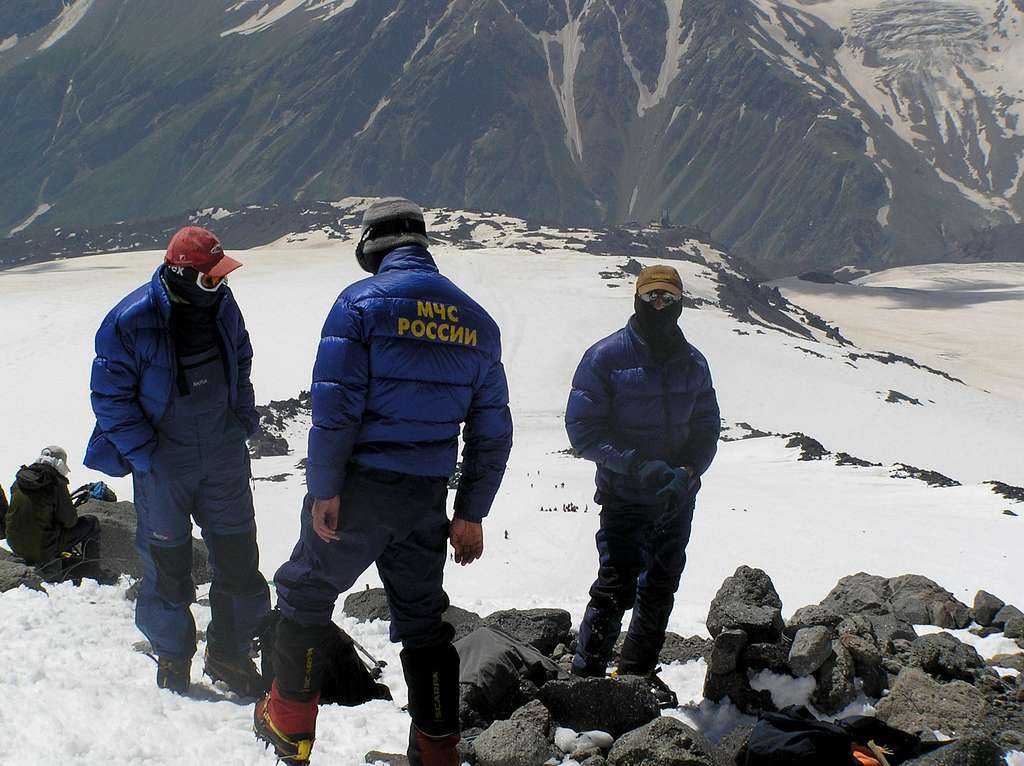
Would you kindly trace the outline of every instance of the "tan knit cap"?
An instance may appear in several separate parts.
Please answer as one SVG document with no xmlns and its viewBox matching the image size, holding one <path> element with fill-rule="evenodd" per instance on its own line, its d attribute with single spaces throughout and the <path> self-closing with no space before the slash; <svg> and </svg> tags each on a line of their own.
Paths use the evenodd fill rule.
<svg viewBox="0 0 1024 766">
<path fill-rule="evenodd" d="M 671 293 L 677 297 L 682 296 L 682 282 L 679 274 L 674 267 L 663 265 L 656 265 L 643 268 L 638 276 L 636 286 L 636 294 L 641 295 L 658 290 L 663 290 Z"/>
</svg>

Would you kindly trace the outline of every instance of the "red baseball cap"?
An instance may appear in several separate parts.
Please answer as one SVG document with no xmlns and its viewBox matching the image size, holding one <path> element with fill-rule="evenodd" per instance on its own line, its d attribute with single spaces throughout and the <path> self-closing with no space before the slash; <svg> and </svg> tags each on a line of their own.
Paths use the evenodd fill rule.
<svg viewBox="0 0 1024 766">
<path fill-rule="evenodd" d="M 169 265 L 188 267 L 214 277 L 223 277 L 243 265 L 238 261 L 227 256 L 218 238 L 210 231 L 202 227 L 188 226 L 177 231 L 169 243 L 164 260 Z"/>
</svg>

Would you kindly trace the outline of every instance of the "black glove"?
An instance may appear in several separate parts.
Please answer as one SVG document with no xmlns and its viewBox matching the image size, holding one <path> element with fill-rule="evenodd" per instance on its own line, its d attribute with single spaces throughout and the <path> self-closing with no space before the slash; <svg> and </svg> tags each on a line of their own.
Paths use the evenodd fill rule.
<svg viewBox="0 0 1024 766">
<path fill-rule="evenodd" d="M 673 470 L 673 477 L 657 492 L 656 496 L 659 501 L 666 502 L 682 497 L 691 481 L 691 470 L 687 467 L 681 467 Z"/>
<path fill-rule="evenodd" d="M 644 486 L 651 487 L 661 487 L 665 486 L 674 479 L 674 470 L 665 461 L 659 460 L 651 460 L 640 463 L 635 472 L 637 477 Z"/>
</svg>

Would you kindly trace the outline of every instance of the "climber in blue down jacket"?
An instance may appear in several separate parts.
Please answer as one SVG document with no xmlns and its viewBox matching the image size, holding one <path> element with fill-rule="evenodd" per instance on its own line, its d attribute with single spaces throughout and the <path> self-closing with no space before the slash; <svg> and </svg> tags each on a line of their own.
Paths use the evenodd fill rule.
<svg viewBox="0 0 1024 766">
<path fill-rule="evenodd" d="M 391 609 L 391 640 L 404 644 L 400 655 L 409 691 L 410 732 L 409 757 L 413 766 L 457 766 L 459 663 L 451 626 L 441 620 L 449 602 L 441 584 L 449 540 L 457 562 L 466 565 L 480 556 L 483 549 L 482 525 L 501 482 L 511 446 L 512 425 L 497 325 L 477 303 L 439 272 L 429 252 L 422 210 L 407 199 L 385 198 L 367 208 L 356 258 L 372 276 L 349 286 L 339 295 L 324 325 L 313 371 L 311 428 L 300 538 L 290 558 L 274 575 L 281 615 L 274 655 L 276 677 L 270 693 L 256 706 L 254 725 L 257 736 L 273 745 L 278 756 L 290 763 L 307 763 L 312 746 L 324 658 L 324 639 L 338 594 L 349 589 L 370 565 L 376 563 Z M 452 522 L 446 510 L 447 484 L 455 469 L 460 427 L 465 445 Z"/>
<path fill-rule="evenodd" d="M 596 538 L 600 567 L 579 632 L 572 672 L 582 676 L 604 676 L 627 609 L 634 608 L 618 667 L 620 673 L 653 676 L 686 558 L 685 554 L 700 479 L 716 453 L 720 424 L 719 410 L 706 358 L 686 340 L 678 325 L 684 300 L 681 278 L 675 268 L 660 265 L 644 268 L 638 277 L 633 314 L 626 327 L 595 344 L 585 353 L 574 377 L 566 411 L 566 427 L 571 444 L 580 456 L 596 463 L 597 502 L 602 506 Z"/>
<path fill-rule="evenodd" d="M 250 376 L 252 349 L 242 316 L 224 277 L 242 264 L 226 255 L 218 239 L 206 229 L 190 226 L 177 231 L 152 279 L 129 294 L 110 311 L 98 329 L 91 381 L 91 400 L 97 422 L 84 461 L 87 466 L 113 476 L 132 475 L 138 521 L 136 539 L 144 574 L 136 603 L 136 624 L 149 640 L 158 658 L 157 685 L 182 694 L 189 689 L 191 659 L 196 650 L 196 629 L 189 605 L 194 601 L 192 519 L 200 525 L 212 568 L 210 599 L 212 619 L 207 632 L 204 672 L 244 696 L 261 696 L 264 684 L 249 655 L 252 639 L 259 631 L 270 610 L 269 588 L 260 571 L 246 438 L 259 425 Z"/>
</svg>

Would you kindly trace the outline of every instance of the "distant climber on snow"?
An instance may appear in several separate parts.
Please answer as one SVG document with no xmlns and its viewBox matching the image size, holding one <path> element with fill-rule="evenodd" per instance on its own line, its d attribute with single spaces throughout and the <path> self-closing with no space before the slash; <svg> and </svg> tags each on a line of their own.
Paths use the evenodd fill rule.
<svg viewBox="0 0 1024 766">
<path fill-rule="evenodd" d="M 182 694 L 189 689 L 191 659 L 197 649 L 195 624 L 189 606 L 196 599 L 192 572 L 192 518 L 200 525 L 213 569 L 210 599 L 212 618 L 207 634 L 205 673 L 243 696 L 260 696 L 265 687 L 248 651 L 270 609 L 269 588 L 260 571 L 246 438 L 259 426 L 250 376 L 252 349 L 240 310 L 225 278 L 242 264 L 226 255 L 220 241 L 207 229 L 186 226 L 175 234 L 151 280 L 125 297 L 104 319 L 96 335 L 96 356 L 91 373 L 92 405 L 97 420 L 84 464 L 114 477 L 132 473 L 138 524 L 137 545 L 145 571 L 136 604 L 136 624 L 149 640 L 158 658 L 157 686 Z"/>
<path fill-rule="evenodd" d="M 452 644 L 454 629 L 441 618 L 449 602 L 442 585 L 447 545 L 450 541 L 457 562 L 466 565 L 483 555 L 483 523 L 501 482 L 511 446 L 512 428 L 498 327 L 482 307 L 440 273 L 429 251 L 423 212 L 406 199 L 385 198 L 367 208 L 355 257 L 371 276 L 347 287 L 334 302 L 323 328 L 313 371 L 312 416 L 300 537 L 291 557 L 274 575 L 282 618 L 277 631 L 274 658 L 276 677 L 270 694 L 255 707 L 254 726 L 257 736 L 273 745 L 278 757 L 290 763 L 307 763 L 313 743 L 327 638 L 336 599 L 375 562 L 388 597 L 392 640 L 404 644 L 400 656 L 409 692 L 410 733 L 408 753 L 411 766 L 459 766 L 459 656 Z M 445 510 L 449 479 L 456 467 L 460 427 L 463 438 L 462 470 L 450 523 Z"/>
<path fill-rule="evenodd" d="M 626 609 L 634 609 L 617 672 L 653 677 L 682 571 L 700 479 L 716 455 L 721 417 L 706 358 L 686 340 L 678 324 L 683 305 L 682 281 L 675 268 L 659 265 L 643 268 L 637 279 L 633 315 L 624 328 L 593 345 L 584 355 L 575 374 L 565 416 L 570 444 L 582 457 L 596 463 L 596 501 L 602 506 L 596 540 L 600 565 L 580 629 L 572 669 L 579 676 L 605 676 Z"/>
<path fill-rule="evenodd" d="M 66 562 L 98 559 L 100 530 L 98 519 L 91 515 L 78 516 L 69 492 L 67 452 L 59 446 L 45 447 L 34 463 L 22 467 L 17 473 L 5 522 L 8 544 L 13 552 L 30 564 L 40 567 L 45 577 L 60 579 Z M 72 553 L 76 547 L 80 548 L 77 555 Z"/>
</svg>

